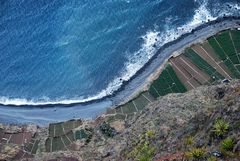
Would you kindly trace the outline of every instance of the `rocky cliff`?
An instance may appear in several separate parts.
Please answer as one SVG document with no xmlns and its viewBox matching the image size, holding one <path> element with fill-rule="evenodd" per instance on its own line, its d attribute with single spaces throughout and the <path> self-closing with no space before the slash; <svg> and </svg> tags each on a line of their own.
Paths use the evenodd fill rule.
<svg viewBox="0 0 240 161">
<path fill-rule="evenodd" d="M 0 133 L 1 138 L 0 145 L 0 160 L 19 160 L 19 158 L 26 160 L 81 160 L 85 161 L 102 160 L 110 161 L 117 160 L 140 160 L 142 161 L 155 160 L 163 161 L 168 160 L 207 160 L 211 161 L 220 160 L 240 160 L 240 81 L 231 81 L 233 82 L 212 86 L 203 86 L 195 89 L 183 94 L 169 94 L 149 104 L 147 108 L 140 112 L 136 113 L 131 118 L 124 120 L 119 119 L 109 123 L 106 121 L 108 116 L 104 115 L 95 120 L 74 122 L 74 126 L 71 131 L 75 134 L 72 141 L 71 136 L 67 131 L 66 138 L 73 142 L 68 146 L 64 139 L 66 134 L 59 136 L 64 145 L 65 150 L 59 149 L 54 151 L 53 140 L 51 143 L 51 148 L 48 149 L 46 141 L 49 137 L 50 133 L 49 128 L 42 128 L 31 125 L 19 127 L 13 126 L 2 126 Z M 16 137 L 14 134 L 24 132 L 25 140 L 19 144 L 10 139 Z M 30 154 L 26 148 L 22 149 L 28 140 L 35 140 Z M 35 154 L 31 154 L 34 148 L 36 140 L 38 142 Z M 54 129 L 54 135 L 50 140 L 58 137 Z M 11 138 L 6 138 L 7 134 L 11 134 Z M 35 136 L 30 136 L 31 132 Z M 25 136 L 29 133 L 29 137 Z M 60 146 L 60 144 L 55 145 Z"/>
</svg>

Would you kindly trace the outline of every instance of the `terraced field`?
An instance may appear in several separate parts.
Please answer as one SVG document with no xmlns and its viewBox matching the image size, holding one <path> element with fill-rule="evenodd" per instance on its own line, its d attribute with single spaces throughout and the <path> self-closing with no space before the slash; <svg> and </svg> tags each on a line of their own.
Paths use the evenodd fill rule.
<svg viewBox="0 0 240 161">
<path fill-rule="evenodd" d="M 15 158 L 17 159 L 25 157 L 26 158 L 32 158 L 36 153 L 38 148 L 39 140 L 35 138 L 35 133 L 22 131 L 20 132 L 8 133 L 10 132 L 4 132 L 0 127 L 0 147 L 7 144 L 9 145 L 13 145 L 15 146 L 16 156 Z"/>
<path fill-rule="evenodd" d="M 170 93 L 182 93 L 195 88 L 202 85 L 209 85 L 228 80 L 240 78 L 240 31 L 236 29 L 229 30 L 223 31 L 209 38 L 204 42 L 200 44 L 196 44 L 188 48 L 182 53 L 177 56 L 170 58 L 161 73 L 159 77 L 154 81 L 152 83 L 149 88 L 146 92 L 142 93 L 134 99 L 114 109 L 108 109 L 107 113 L 110 122 L 117 119 L 123 120 L 131 116 L 135 113 L 143 109 L 151 102 L 159 97 L 163 96 Z"/>
<path fill-rule="evenodd" d="M 76 140 L 76 138 L 73 129 L 75 129 L 82 125 L 82 121 L 80 120 L 71 120 L 69 121 L 60 123 L 50 124 L 49 127 L 49 135 L 45 143 L 45 147 L 47 152 L 51 152 L 65 150 L 70 150 L 68 149 L 74 150 L 74 143 Z"/>
<path fill-rule="evenodd" d="M 142 92 L 138 96 L 126 103 L 115 108 L 108 109 L 105 116 L 104 121 L 110 122 L 117 120 L 124 120 L 130 118 L 138 112 L 143 110 L 147 105 L 162 96 L 172 93 L 182 93 L 202 85 L 210 85 L 227 80 L 231 81 L 233 79 L 240 78 L 240 31 L 235 29 L 233 30 L 228 30 L 221 32 L 216 35 L 209 38 L 200 44 L 196 44 L 188 48 L 177 56 L 174 56 L 169 59 L 158 78 L 152 82 L 147 91 Z M 74 151 L 79 150 L 79 144 L 83 141 L 88 142 L 92 138 L 94 131 L 89 127 L 84 126 L 84 123 L 80 120 L 70 120 L 70 121 L 58 123 L 50 124 L 48 129 L 48 133 L 45 140 L 38 139 L 38 132 L 25 131 L 25 127 L 21 131 L 9 133 L 0 128 L 0 145 L 14 145 L 16 155 L 15 158 L 33 158 L 38 151 L 50 152 L 65 151 Z"/>
<path fill-rule="evenodd" d="M 239 40 L 238 42 L 239 35 L 239 31 L 235 30 L 233 31 L 225 31 L 208 39 L 209 44 L 211 45 L 219 59 L 221 59 L 230 71 L 232 75 L 233 78 L 239 78 L 240 76 L 240 71 L 239 73 L 240 68 L 239 67 L 240 63 L 239 48 Z"/>
</svg>

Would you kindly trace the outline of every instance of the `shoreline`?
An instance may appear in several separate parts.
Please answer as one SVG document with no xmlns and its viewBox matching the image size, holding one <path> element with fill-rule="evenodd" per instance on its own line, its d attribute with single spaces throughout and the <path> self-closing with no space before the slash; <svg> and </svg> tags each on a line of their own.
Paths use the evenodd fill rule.
<svg viewBox="0 0 240 161">
<path fill-rule="evenodd" d="M 240 17 L 236 17 L 232 16 L 233 17 L 227 17 L 219 18 L 215 20 L 199 26 L 191 31 L 192 32 L 186 33 L 184 34 L 177 39 L 168 43 L 167 43 L 158 49 L 156 54 L 125 84 L 126 85 L 122 87 L 123 89 L 118 93 L 124 93 L 124 89 L 127 87 L 131 86 L 132 82 L 134 82 L 134 79 L 138 79 L 135 77 L 144 77 L 145 75 L 145 80 L 140 84 L 138 86 L 135 91 L 133 91 L 131 95 L 128 96 L 127 100 L 120 100 L 122 101 L 116 103 L 114 107 L 118 106 L 125 103 L 134 98 L 140 93 L 146 90 L 153 81 L 158 77 L 162 70 L 162 69 L 166 64 L 169 58 L 170 58 L 175 55 L 179 55 L 188 47 L 189 47 L 194 44 L 205 41 L 208 38 L 218 33 L 218 32 L 232 28 L 239 28 L 240 26 Z"/>
<path fill-rule="evenodd" d="M 0 123 L 4 122 L 7 124 L 12 123 L 16 124 L 20 124 L 33 123 L 39 125 L 45 125 L 51 122 L 56 122 L 77 118 L 81 118 L 85 119 L 88 118 L 92 119 L 97 116 L 104 112 L 108 108 L 117 106 L 123 104 L 127 102 L 146 89 L 159 75 L 166 64 L 167 60 L 175 54 L 181 54 L 183 50 L 187 47 L 197 43 L 205 40 L 209 37 L 223 30 L 240 27 L 240 17 L 236 17 L 225 17 L 203 24 L 192 30 L 192 32 L 186 33 L 181 36 L 173 41 L 167 43 L 158 49 L 156 53 L 136 74 L 127 81 L 123 83 L 122 87 L 115 91 L 112 95 L 106 96 L 102 98 L 82 103 L 46 105 L 33 106 L 29 105 L 28 106 L 0 105 Z M 59 116 L 54 118 L 53 115 L 57 115 Z M 34 117 L 39 116 L 36 118 Z"/>
</svg>

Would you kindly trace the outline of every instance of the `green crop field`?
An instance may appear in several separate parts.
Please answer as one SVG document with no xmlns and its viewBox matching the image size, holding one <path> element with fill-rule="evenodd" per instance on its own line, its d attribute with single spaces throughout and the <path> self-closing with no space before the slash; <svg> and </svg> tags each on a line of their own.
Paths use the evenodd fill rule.
<svg viewBox="0 0 240 161">
<path fill-rule="evenodd" d="M 25 147 L 25 151 L 26 151 L 31 154 L 36 154 L 38 147 L 38 145 L 40 141 L 38 140 L 34 140 L 33 138 L 30 143 Z"/>
<path fill-rule="evenodd" d="M 55 127 L 55 136 L 59 136 L 64 135 L 64 132 L 61 124 L 56 124 Z"/>
<path fill-rule="evenodd" d="M 216 39 L 219 44 L 224 52 L 229 56 L 234 55 L 236 55 L 235 51 L 231 38 L 230 39 L 229 31 L 225 31 L 215 36 Z"/>
<path fill-rule="evenodd" d="M 68 139 L 67 135 L 63 135 L 62 138 L 62 140 L 66 146 L 70 145 L 71 143 L 72 142 Z"/>
<path fill-rule="evenodd" d="M 234 45 L 236 49 L 238 54 L 240 54 L 240 31 L 236 30 L 232 30 L 231 33 L 232 39 L 234 43 Z"/>
<path fill-rule="evenodd" d="M 137 98 L 133 100 L 138 110 L 142 110 L 146 105 L 147 107 L 147 105 L 149 102 L 149 100 L 147 99 L 142 95 L 138 96 Z"/>
<path fill-rule="evenodd" d="M 131 118 L 135 113 L 144 109 L 149 103 L 154 101 L 157 97 L 163 96 L 170 93 L 183 93 L 187 91 L 187 90 L 183 83 L 186 82 L 181 82 L 178 76 L 181 76 L 182 73 L 176 73 L 170 64 L 167 64 L 157 79 L 153 81 L 149 88 L 147 92 L 143 92 L 133 99 L 123 105 L 119 106 L 114 109 L 108 109 L 107 112 L 110 116 L 108 116 L 108 121 L 123 120 L 127 118 Z M 217 63 L 224 63 L 228 69 L 225 73 L 230 71 L 235 78 L 239 78 L 240 74 L 239 72 L 240 68 L 238 51 L 240 51 L 240 32 L 235 30 L 231 31 L 225 31 L 215 36 L 210 37 L 206 43 L 209 47 L 205 49 L 207 53 L 209 49 L 212 56 Z M 191 62 L 200 70 L 211 77 L 211 78 L 207 84 L 216 83 L 214 82 L 224 80 L 224 76 L 217 72 L 216 67 L 210 64 L 203 58 L 198 54 L 202 54 L 196 52 L 192 49 L 188 47 L 183 54 L 186 59 Z M 193 79 L 191 81 L 197 86 L 201 84 L 201 80 L 193 74 L 191 75 Z M 78 131 L 76 138 L 81 138 L 82 133 L 81 135 Z M 218 57 L 221 61 L 217 60 Z M 225 69 L 225 65 L 223 69 Z"/>
<path fill-rule="evenodd" d="M 55 151 L 66 150 L 66 149 L 61 139 L 61 137 L 54 137 L 56 138 L 52 138 L 52 151 L 54 152 Z"/>
<path fill-rule="evenodd" d="M 223 51 L 220 47 L 218 43 L 216 41 L 214 37 L 212 37 L 208 39 L 209 44 L 210 44 L 215 51 L 218 57 L 222 60 L 228 59 L 227 58 L 227 57 Z"/>
<path fill-rule="evenodd" d="M 194 51 L 191 49 L 187 49 L 184 54 L 184 56 L 185 56 L 191 60 L 198 68 L 208 74 L 213 80 L 213 81 L 218 80 L 223 80 L 224 78 L 223 76 L 216 71 L 216 69 L 215 69 L 210 65 L 203 59 Z"/>
<path fill-rule="evenodd" d="M 147 99 L 148 100 L 150 101 L 148 102 L 153 102 L 155 99 L 149 92 L 145 92 L 141 94 Z"/>
<path fill-rule="evenodd" d="M 218 57 L 222 60 L 234 77 L 235 78 L 240 78 L 240 72 L 238 68 L 235 66 L 238 65 L 240 63 L 239 61 L 239 57 L 235 50 L 234 45 L 233 41 L 239 39 L 238 38 L 238 31 L 236 31 L 237 34 L 231 34 L 232 38 L 233 36 L 233 40 L 232 42 L 231 38 L 229 33 L 229 31 L 226 31 L 222 33 L 212 37 L 208 39 L 209 44 L 211 45 Z M 234 44 L 238 44 L 237 42 Z"/>
<path fill-rule="evenodd" d="M 122 107 L 123 113 L 125 114 L 137 112 L 137 111 L 132 101 L 131 101 L 127 103 L 123 106 Z"/>
<path fill-rule="evenodd" d="M 165 69 L 163 70 L 158 79 L 154 81 L 150 87 L 149 92 L 150 94 L 156 98 L 160 96 L 163 96 L 169 93 L 182 93 L 187 91 L 183 84 L 181 83 L 176 74 L 170 65 L 167 65 Z"/>
</svg>

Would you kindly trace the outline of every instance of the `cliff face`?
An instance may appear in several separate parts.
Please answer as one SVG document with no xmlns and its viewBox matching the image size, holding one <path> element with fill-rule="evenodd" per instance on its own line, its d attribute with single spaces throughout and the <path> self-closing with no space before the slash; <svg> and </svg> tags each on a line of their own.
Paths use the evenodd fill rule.
<svg viewBox="0 0 240 161">
<path fill-rule="evenodd" d="M 156 159 L 163 160 L 167 159 L 171 160 L 176 159 L 182 160 L 183 159 L 192 160 L 196 159 L 207 160 L 207 158 L 216 159 L 218 157 L 233 160 L 239 160 L 240 140 L 240 81 L 229 84 L 222 84 L 218 86 L 207 86 L 201 87 L 184 94 L 171 94 L 159 99 L 153 103 L 145 110 L 126 123 L 126 130 L 115 138 L 120 141 L 113 145 L 118 145 L 123 144 L 122 152 L 118 154 L 123 161 L 127 158 L 131 160 L 141 160 Z M 227 140 L 230 147 L 228 151 L 223 144 Z M 197 157 L 195 153 L 199 153 Z"/>
<path fill-rule="evenodd" d="M 206 160 L 212 156 L 216 156 L 220 155 L 231 160 L 235 157 L 239 160 L 240 136 L 240 86 L 239 82 L 234 82 L 234 83 L 208 87 L 208 86 L 201 87 L 184 94 L 171 94 L 164 97 L 151 104 L 143 113 L 134 118 L 128 128 L 123 135 L 123 139 L 126 136 L 128 145 L 122 154 L 122 156 L 129 158 L 142 158 L 147 159 L 152 157 L 159 160 L 170 159 L 181 159 L 193 160 L 195 159 Z M 233 143 L 231 150 L 224 149 L 222 143 L 226 138 L 230 138 Z M 199 157 L 194 155 L 197 150 L 202 153 Z M 144 151 L 152 151 L 151 155 Z"/>
<path fill-rule="evenodd" d="M 110 123 L 106 122 L 106 116 L 100 117 L 93 121 L 82 121 L 74 122 L 73 132 L 75 133 L 72 144 L 68 146 L 64 140 L 65 135 L 59 137 L 65 145 L 65 150 L 60 149 L 55 152 L 52 141 L 50 151 L 47 147 L 46 142 L 48 136 L 47 132 L 49 129 L 32 126 L 27 128 L 25 126 L 25 132 L 35 132 L 34 140 L 38 140 L 38 146 L 36 150 L 36 154 L 21 156 L 23 158 L 28 158 L 28 160 L 49 160 L 53 159 L 60 160 L 112 160 L 140 160 L 144 161 L 151 160 L 216 160 L 240 160 L 240 81 L 234 81 L 228 84 L 223 84 L 215 86 L 203 86 L 183 94 L 170 94 L 160 98 L 156 101 L 152 103 L 144 110 L 123 121 L 120 119 Z M 19 144 L 0 141 L 0 160 L 19 160 L 19 152 L 15 149 L 19 149 Z M 22 131 L 15 127 L 7 126 L 3 126 L 1 131 L 8 131 L 9 134 L 15 130 Z M 70 141 L 71 134 L 68 132 L 66 135 Z M 54 137 L 49 140 L 56 138 L 57 133 L 54 133 Z"/>
</svg>

